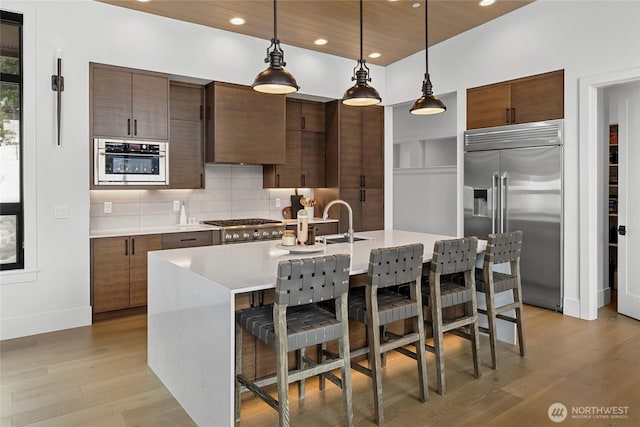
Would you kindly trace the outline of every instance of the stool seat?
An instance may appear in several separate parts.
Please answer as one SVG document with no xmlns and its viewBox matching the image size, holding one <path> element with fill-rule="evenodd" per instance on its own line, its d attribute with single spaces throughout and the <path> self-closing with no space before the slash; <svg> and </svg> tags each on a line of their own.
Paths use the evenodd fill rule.
<svg viewBox="0 0 640 427">
<path fill-rule="evenodd" d="M 514 275 L 496 272 L 493 272 L 494 291 L 499 293 L 500 292 L 516 289 L 518 285 L 518 278 Z M 484 281 L 484 276 L 483 269 L 476 269 L 476 287 L 478 292 L 487 293 L 487 285 Z"/>
<path fill-rule="evenodd" d="M 377 294 L 378 298 L 378 307 L 379 321 L 380 325 L 385 325 L 400 320 L 411 318 L 417 316 L 420 309 L 417 303 L 408 297 L 389 290 L 379 289 Z M 349 317 L 368 325 L 367 317 L 365 288 L 356 288 L 349 291 Z"/>
<path fill-rule="evenodd" d="M 342 332 L 342 326 L 333 313 L 314 304 L 290 307 L 287 311 L 287 351 L 292 351 L 341 338 Z M 270 346 L 275 346 L 275 330 L 273 318 L 273 307 L 269 305 L 241 310 L 236 313 L 236 322 L 261 341 Z"/>
</svg>

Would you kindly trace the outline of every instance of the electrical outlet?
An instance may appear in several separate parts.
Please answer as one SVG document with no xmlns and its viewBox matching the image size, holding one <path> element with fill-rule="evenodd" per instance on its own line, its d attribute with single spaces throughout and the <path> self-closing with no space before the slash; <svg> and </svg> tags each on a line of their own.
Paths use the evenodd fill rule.
<svg viewBox="0 0 640 427">
<path fill-rule="evenodd" d="M 180 209 L 181 204 L 180 201 L 173 201 L 173 211 L 179 211 Z"/>
<path fill-rule="evenodd" d="M 112 213 L 112 202 L 104 202 L 104 213 L 108 214 Z"/>
<path fill-rule="evenodd" d="M 281 200 L 280 198 L 276 198 L 275 201 L 275 207 L 277 208 L 281 207 Z"/>
</svg>

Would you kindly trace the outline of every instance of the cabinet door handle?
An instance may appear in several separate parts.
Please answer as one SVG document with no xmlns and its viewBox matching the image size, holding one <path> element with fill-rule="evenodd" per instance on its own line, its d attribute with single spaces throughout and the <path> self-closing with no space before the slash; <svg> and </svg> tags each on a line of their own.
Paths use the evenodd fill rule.
<svg viewBox="0 0 640 427">
<path fill-rule="evenodd" d="M 137 136 L 137 119 L 134 119 L 134 136 Z"/>
<path fill-rule="evenodd" d="M 124 242 L 125 244 L 125 256 L 128 256 L 129 254 L 128 245 L 128 241 L 126 238 Z"/>
<path fill-rule="evenodd" d="M 505 119 L 506 123 L 510 123 L 510 108 L 506 108 L 506 110 Z"/>
<path fill-rule="evenodd" d="M 276 174 L 276 187 L 280 187 L 280 174 Z"/>
<path fill-rule="evenodd" d="M 366 175 L 362 175 L 362 182 L 361 186 L 364 187 L 366 187 Z"/>
<path fill-rule="evenodd" d="M 202 173 L 200 173 L 200 188 L 204 188 L 205 187 L 204 180 L 204 174 Z"/>
<path fill-rule="evenodd" d="M 515 123 L 516 122 L 515 113 L 515 108 L 511 108 L 511 123 Z"/>
<path fill-rule="evenodd" d="M 301 129 L 303 129 L 303 131 L 306 127 L 306 118 L 303 116 L 301 119 Z"/>
<path fill-rule="evenodd" d="M 184 242 L 195 241 L 198 239 L 194 238 L 183 238 L 185 239 L 180 239 L 181 242 Z"/>
<path fill-rule="evenodd" d="M 203 105 L 200 105 L 199 112 L 200 116 L 200 120 L 203 120 L 204 118 L 204 109 Z"/>
<path fill-rule="evenodd" d="M 360 191 L 362 191 L 362 202 L 366 202 L 366 190 L 364 189 Z"/>
<path fill-rule="evenodd" d="M 303 174 L 301 177 L 301 183 L 302 187 L 305 187 L 306 185 L 306 176 Z"/>
<path fill-rule="evenodd" d="M 131 135 L 131 119 L 127 119 L 127 135 Z"/>
<path fill-rule="evenodd" d="M 133 237 L 131 240 L 131 254 L 132 256 L 135 255 L 135 240 Z"/>
</svg>

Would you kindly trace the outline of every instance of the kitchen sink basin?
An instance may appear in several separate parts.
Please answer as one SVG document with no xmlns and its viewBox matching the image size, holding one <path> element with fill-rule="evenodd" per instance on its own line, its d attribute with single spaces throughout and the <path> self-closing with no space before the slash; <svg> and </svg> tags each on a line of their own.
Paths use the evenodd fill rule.
<svg viewBox="0 0 640 427">
<path fill-rule="evenodd" d="M 347 243 L 349 242 L 348 237 L 344 236 L 339 236 L 341 237 L 334 237 L 326 238 L 326 243 L 328 244 L 341 243 Z M 355 241 L 366 240 L 370 240 L 369 238 L 354 236 L 354 243 Z"/>
</svg>

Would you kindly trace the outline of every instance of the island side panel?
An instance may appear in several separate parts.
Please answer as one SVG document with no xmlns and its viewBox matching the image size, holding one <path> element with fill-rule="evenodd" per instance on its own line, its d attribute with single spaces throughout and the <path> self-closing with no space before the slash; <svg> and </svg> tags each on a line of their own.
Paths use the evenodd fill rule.
<svg viewBox="0 0 640 427">
<path fill-rule="evenodd" d="M 227 290 L 206 279 L 164 259 L 159 255 L 148 253 L 148 365 L 185 410 L 198 425 L 233 425 L 233 407 L 234 327 L 233 320 L 234 298 Z"/>
</svg>

